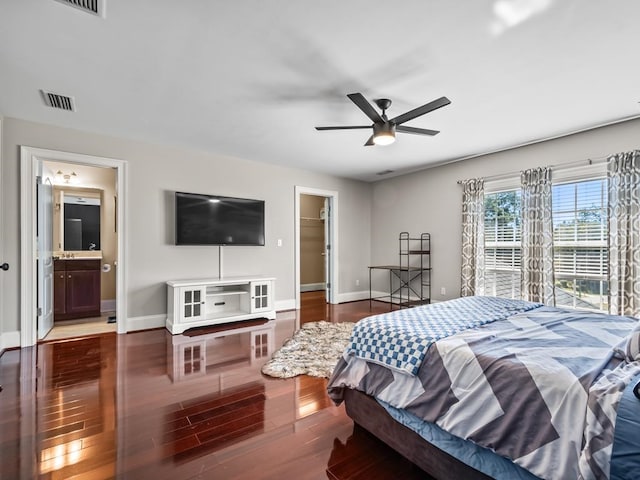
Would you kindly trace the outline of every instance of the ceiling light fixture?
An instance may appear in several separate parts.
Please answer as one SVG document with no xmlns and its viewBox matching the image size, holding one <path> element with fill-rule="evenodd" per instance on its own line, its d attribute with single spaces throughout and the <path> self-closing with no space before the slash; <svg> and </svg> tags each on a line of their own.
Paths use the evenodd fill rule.
<svg viewBox="0 0 640 480">
<path fill-rule="evenodd" d="M 60 170 L 58 170 L 55 175 L 55 183 L 62 184 L 60 183 L 69 184 L 74 184 L 78 183 L 78 175 L 74 172 L 72 171 L 71 173 L 67 174 L 64 173 Z"/>
<path fill-rule="evenodd" d="M 396 128 L 395 124 L 386 122 L 383 124 L 375 124 L 374 122 L 373 128 L 374 132 L 373 137 L 373 142 L 377 145 L 389 145 L 395 142 L 395 138 Z"/>
</svg>

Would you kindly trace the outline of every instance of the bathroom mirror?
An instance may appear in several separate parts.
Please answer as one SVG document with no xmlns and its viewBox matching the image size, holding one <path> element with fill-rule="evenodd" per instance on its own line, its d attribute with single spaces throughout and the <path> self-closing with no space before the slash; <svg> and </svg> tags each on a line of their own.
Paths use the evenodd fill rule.
<svg viewBox="0 0 640 480">
<path fill-rule="evenodd" d="M 55 195 L 56 199 L 54 217 L 59 217 L 54 222 L 54 236 L 54 245 L 63 251 L 99 251 L 101 247 L 101 196 L 100 191 L 56 189 Z"/>
</svg>

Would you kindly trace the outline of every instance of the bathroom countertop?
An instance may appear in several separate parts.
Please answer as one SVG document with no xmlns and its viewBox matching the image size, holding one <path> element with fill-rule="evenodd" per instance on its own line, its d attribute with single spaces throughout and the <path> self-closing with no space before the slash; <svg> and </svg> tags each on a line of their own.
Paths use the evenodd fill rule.
<svg viewBox="0 0 640 480">
<path fill-rule="evenodd" d="M 103 256 L 101 251 L 66 251 L 64 252 L 54 252 L 53 258 L 59 260 L 102 260 Z"/>
</svg>

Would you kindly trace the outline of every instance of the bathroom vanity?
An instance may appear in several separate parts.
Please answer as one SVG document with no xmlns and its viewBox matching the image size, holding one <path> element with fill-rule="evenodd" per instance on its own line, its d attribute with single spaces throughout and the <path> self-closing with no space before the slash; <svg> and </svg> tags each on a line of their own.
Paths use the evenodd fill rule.
<svg viewBox="0 0 640 480">
<path fill-rule="evenodd" d="M 101 292 L 101 259 L 68 258 L 70 259 L 54 259 L 54 321 L 96 316 L 100 316 Z"/>
</svg>

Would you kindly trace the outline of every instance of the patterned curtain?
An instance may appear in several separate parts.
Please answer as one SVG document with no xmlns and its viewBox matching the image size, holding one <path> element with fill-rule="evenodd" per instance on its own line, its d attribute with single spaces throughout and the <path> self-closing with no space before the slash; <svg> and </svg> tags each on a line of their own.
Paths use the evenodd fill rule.
<svg viewBox="0 0 640 480">
<path fill-rule="evenodd" d="M 640 316 L 640 150 L 610 156 L 608 160 L 608 215 L 609 237 L 609 297 L 610 313 L 622 315 Z"/>
<path fill-rule="evenodd" d="M 462 213 L 462 254 L 461 285 L 461 296 L 484 295 L 484 179 L 470 179 L 462 182 L 463 188 Z"/>
<path fill-rule="evenodd" d="M 555 305 L 553 251 L 552 193 L 551 172 L 549 168 L 543 167 L 523 171 L 521 175 L 522 201 L 522 269 L 521 290 L 523 299 L 548 305 Z"/>
</svg>

